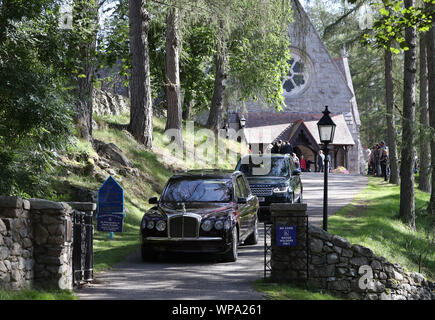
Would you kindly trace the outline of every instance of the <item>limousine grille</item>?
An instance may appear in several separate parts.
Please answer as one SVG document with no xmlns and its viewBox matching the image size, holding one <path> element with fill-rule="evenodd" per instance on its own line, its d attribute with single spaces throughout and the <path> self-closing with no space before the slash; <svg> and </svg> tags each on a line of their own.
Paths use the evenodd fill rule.
<svg viewBox="0 0 435 320">
<path fill-rule="evenodd" d="M 256 195 L 257 196 L 271 196 L 273 193 L 273 188 L 272 186 L 268 186 L 260 185 L 258 186 L 250 186 L 250 187 L 252 194 Z"/>
<path fill-rule="evenodd" d="M 198 237 L 198 222 L 197 218 L 188 216 L 176 216 L 169 219 L 169 236 L 173 238 L 186 238 L 184 237 L 193 238 Z"/>
</svg>

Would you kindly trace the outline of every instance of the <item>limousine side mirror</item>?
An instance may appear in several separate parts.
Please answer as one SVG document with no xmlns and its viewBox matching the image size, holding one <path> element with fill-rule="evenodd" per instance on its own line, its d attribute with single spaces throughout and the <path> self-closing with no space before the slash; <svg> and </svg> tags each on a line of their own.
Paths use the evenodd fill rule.
<svg viewBox="0 0 435 320">
<path fill-rule="evenodd" d="M 237 203 L 242 204 L 246 204 L 247 203 L 247 199 L 243 197 L 239 197 L 237 200 Z"/>
<path fill-rule="evenodd" d="M 300 175 L 301 174 L 301 170 L 299 169 L 295 169 L 294 171 L 293 169 L 292 175 Z"/>
<path fill-rule="evenodd" d="M 157 197 L 153 197 L 148 200 L 149 204 L 158 204 L 158 198 Z"/>
</svg>

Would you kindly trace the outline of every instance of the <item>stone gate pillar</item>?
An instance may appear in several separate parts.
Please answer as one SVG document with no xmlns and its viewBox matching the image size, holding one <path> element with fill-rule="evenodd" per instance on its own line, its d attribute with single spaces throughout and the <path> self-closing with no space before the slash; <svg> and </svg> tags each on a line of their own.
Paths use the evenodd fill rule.
<svg viewBox="0 0 435 320">
<path fill-rule="evenodd" d="M 306 203 L 297 204 L 277 203 L 271 204 L 272 232 L 272 249 L 271 266 L 272 270 L 271 275 L 272 279 L 282 282 L 291 282 L 297 284 L 305 284 L 309 276 L 308 272 L 307 229 L 308 220 L 306 211 L 308 207 Z"/>
<path fill-rule="evenodd" d="M 50 201 L 39 199 L 30 199 L 32 222 L 34 237 L 34 257 L 35 261 L 34 272 L 34 284 L 38 287 L 44 288 L 65 289 L 73 289 L 72 270 L 72 216 L 73 210 L 67 203 Z"/>
</svg>

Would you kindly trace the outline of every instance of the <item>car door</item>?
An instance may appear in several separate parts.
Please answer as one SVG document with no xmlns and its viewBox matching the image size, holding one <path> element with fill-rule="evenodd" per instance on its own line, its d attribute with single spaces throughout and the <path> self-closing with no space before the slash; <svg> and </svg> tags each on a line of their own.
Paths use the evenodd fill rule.
<svg viewBox="0 0 435 320">
<path fill-rule="evenodd" d="M 248 201 L 247 201 L 249 205 L 250 227 L 252 230 L 255 226 L 255 222 L 257 218 L 257 214 L 259 207 L 259 202 L 257 196 L 253 195 L 250 189 L 249 183 L 246 177 L 246 176 L 243 175 L 243 183 L 245 187 L 246 191 L 248 195 Z"/>
<path fill-rule="evenodd" d="M 236 179 L 236 187 L 239 191 L 238 192 L 241 198 L 247 199 L 245 203 L 238 203 L 238 210 L 240 214 L 240 239 L 242 240 L 249 235 L 251 220 L 251 209 L 253 197 L 249 197 L 248 189 L 247 191 L 244 180 L 242 175 L 238 175 Z"/>
</svg>

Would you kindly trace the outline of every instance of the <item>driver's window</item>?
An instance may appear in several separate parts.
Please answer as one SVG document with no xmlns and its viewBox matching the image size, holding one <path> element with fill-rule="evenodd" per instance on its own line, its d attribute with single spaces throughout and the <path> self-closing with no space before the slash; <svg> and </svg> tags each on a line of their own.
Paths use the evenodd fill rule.
<svg viewBox="0 0 435 320">
<path fill-rule="evenodd" d="M 240 190 L 240 197 L 248 198 L 248 193 L 246 189 L 244 183 L 242 175 L 237 178 L 237 184 Z"/>
<path fill-rule="evenodd" d="M 296 168 L 294 161 L 290 158 L 288 160 L 290 170 L 289 171 L 290 176 L 292 173 Z"/>
</svg>

